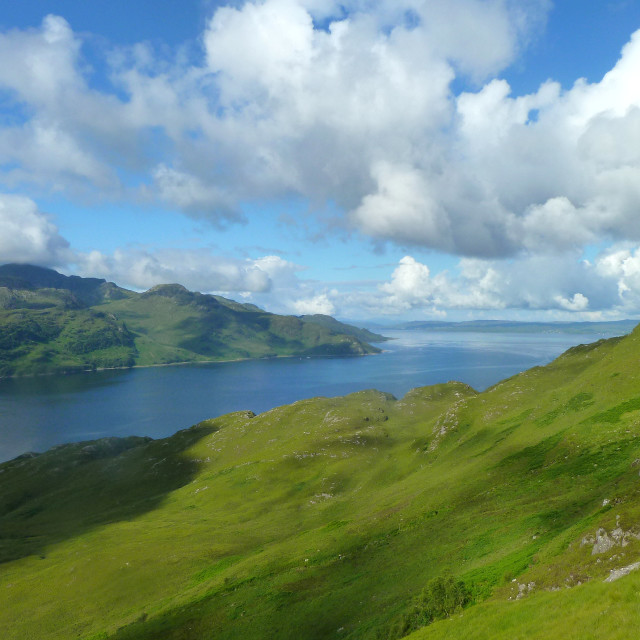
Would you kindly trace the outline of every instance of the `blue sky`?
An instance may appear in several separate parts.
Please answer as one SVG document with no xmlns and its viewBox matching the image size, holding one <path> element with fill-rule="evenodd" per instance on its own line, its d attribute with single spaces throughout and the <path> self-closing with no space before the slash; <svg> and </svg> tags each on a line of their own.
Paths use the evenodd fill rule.
<svg viewBox="0 0 640 640">
<path fill-rule="evenodd" d="M 181 282 L 190 288 L 248 300 L 278 313 L 327 313 L 353 320 L 510 318 L 525 319 L 611 319 L 640 316 L 640 31 L 640 3 L 622 0 L 592 3 L 539 0 L 346 0 L 303 0 L 98 2 L 22 0 L 0 7 L 0 262 L 32 262 L 142 290 L 160 282 Z"/>
</svg>

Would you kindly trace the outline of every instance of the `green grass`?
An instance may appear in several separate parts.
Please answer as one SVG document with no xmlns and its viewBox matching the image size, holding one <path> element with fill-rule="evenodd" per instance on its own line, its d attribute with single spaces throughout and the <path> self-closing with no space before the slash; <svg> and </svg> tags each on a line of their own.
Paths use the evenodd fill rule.
<svg viewBox="0 0 640 640">
<path fill-rule="evenodd" d="M 632 574 L 610 585 L 594 580 L 586 584 L 562 589 L 556 592 L 538 591 L 519 601 L 494 600 L 468 609 L 448 620 L 437 622 L 409 636 L 410 640 L 431 640 L 456 638 L 462 640 L 538 640 L 556 638 L 572 640 L 627 640 L 636 637 L 640 618 L 640 575 Z"/>
<path fill-rule="evenodd" d="M 637 592 L 639 573 L 604 585 L 610 570 L 640 560 L 640 540 L 630 536 L 627 545 L 599 555 L 581 541 L 601 527 L 640 534 L 640 489 L 638 482 L 640 451 L 639 377 L 640 333 L 569 352 L 549 365 L 515 376 L 480 394 L 457 382 L 413 390 L 400 400 L 373 390 L 335 399 L 313 398 L 257 415 L 241 412 L 216 418 L 162 441 L 130 441 L 122 452 L 106 444 L 94 458 L 84 459 L 84 445 L 67 445 L 42 455 L 0 465 L 0 519 L 4 563 L 0 567 L 0 635 L 9 638 L 203 639 L 386 638 L 432 580 L 449 576 L 463 581 L 472 597 L 461 613 L 420 630 L 415 637 L 496 638 L 621 637 L 640 621 Z M 519 585 L 536 584 L 518 601 Z"/>
<path fill-rule="evenodd" d="M 0 376 L 81 371 L 102 368 L 130 366 L 134 364 L 137 353 L 133 335 L 114 315 L 91 309 L 80 309 L 68 310 L 55 307 L 44 309 L 30 309 L 0 310 Z"/>
<path fill-rule="evenodd" d="M 302 319 L 292 316 L 281 316 L 265 312 L 252 305 L 243 305 L 220 297 L 190 292 L 179 285 L 160 285 L 143 294 L 123 290 L 98 280 L 66 277 L 49 270 L 36 270 L 44 279 L 73 289 L 34 288 L 28 283 L 21 284 L 29 289 L 11 289 L 8 285 L 0 267 L 0 376 L 69 372 L 115 367 L 145 366 L 159 364 L 284 356 L 361 355 L 380 351 L 361 339 L 363 335 L 378 337 L 327 317 Z"/>
</svg>

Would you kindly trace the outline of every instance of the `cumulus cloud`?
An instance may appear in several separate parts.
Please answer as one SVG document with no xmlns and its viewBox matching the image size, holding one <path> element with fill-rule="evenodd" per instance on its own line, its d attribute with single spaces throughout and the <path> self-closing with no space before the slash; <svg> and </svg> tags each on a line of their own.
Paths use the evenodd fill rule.
<svg viewBox="0 0 640 640">
<path fill-rule="evenodd" d="M 221 226 L 242 221 L 241 203 L 298 196 L 312 201 L 319 211 L 329 201 L 343 215 L 343 224 L 381 242 L 436 249 L 463 257 L 457 274 L 435 274 L 412 258 L 406 258 L 377 293 L 387 308 L 553 308 L 575 311 L 595 310 L 635 299 L 637 250 L 618 246 L 592 264 L 578 262 L 581 248 L 597 240 L 640 242 L 640 30 L 631 36 L 614 67 L 598 82 L 577 81 L 569 90 L 550 80 L 527 95 L 514 96 L 500 73 L 514 61 L 530 35 L 543 24 L 549 1 L 453 0 L 442 4 L 420 0 L 346 0 L 253 0 L 215 9 L 203 30 L 200 60 L 166 56 L 146 44 L 111 50 L 105 60 L 109 77 L 96 80 L 85 56 L 84 41 L 61 16 L 47 16 L 39 28 L 0 32 L 0 91 L 14 107 L 13 116 L 0 123 L 0 182 L 62 191 L 97 190 L 102 198 L 144 197 Z M 266 291 L 277 274 L 290 309 L 299 301 L 340 308 L 332 294 L 310 284 L 301 292 L 295 266 L 266 262 L 247 263 L 140 250 L 84 259 L 107 273 L 130 274 L 136 286 L 147 286 L 154 278 L 179 280 L 205 290 L 209 280 L 220 290 Z M 34 228 L 42 230 L 41 260 L 58 261 L 65 243 L 40 213 L 30 213 Z M 453 81 L 462 77 L 470 88 L 456 96 Z"/>
<path fill-rule="evenodd" d="M 640 307 L 640 247 L 619 246 L 611 248 L 598 257 L 595 262 L 595 269 L 602 278 L 610 280 L 616 285 L 618 295 L 624 308 L 631 313 L 637 312 Z"/>
<path fill-rule="evenodd" d="M 432 279 L 428 266 L 420 263 L 410 256 L 405 256 L 400 260 L 399 264 L 393 272 L 390 281 L 381 285 L 380 290 L 387 295 L 385 305 L 390 308 L 394 308 L 397 312 L 410 309 L 415 306 L 424 307 L 434 302 L 434 295 L 438 288 L 438 283 Z"/>
<path fill-rule="evenodd" d="M 571 299 L 566 298 L 562 296 L 555 296 L 555 300 L 561 308 L 571 311 L 583 311 L 587 309 L 589 305 L 589 301 L 587 297 L 580 293 L 575 293 Z"/>
<path fill-rule="evenodd" d="M 529 13 L 516 16 L 507 3 L 494 3 L 481 4 L 472 2 L 432 3 L 400 3 L 395 11 L 385 2 L 376 12 L 348 14 L 329 23 L 327 31 L 312 28 L 312 5 L 287 0 L 273 1 L 216 12 L 206 33 L 207 63 L 220 77 L 221 101 L 228 107 L 226 126 L 242 123 L 255 132 L 257 165 L 270 183 L 315 198 L 334 198 L 348 214 L 347 221 L 365 234 L 379 240 L 433 248 L 460 255 L 485 258 L 513 256 L 524 253 L 573 251 L 597 239 L 640 239 L 640 221 L 635 213 L 640 202 L 640 165 L 635 141 L 639 134 L 640 92 L 636 81 L 640 64 L 640 32 L 634 34 L 614 68 L 599 82 L 578 81 L 566 92 L 551 80 L 529 95 L 513 96 L 506 80 L 492 79 L 477 91 L 452 95 L 451 80 L 463 71 L 479 79 L 500 71 L 513 60 L 519 42 L 518 27 L 533 22 Z M 254 47 L 242 48 L 240 42 L 256 42 Z M 411 10 L 414 19 L 407 24 L 406 12 Z M 285 38 L 275 38 L 277 29 L 287 34 Z M 479 30 L 472 36 L 468 20 Z"/>
<path fill-rule="evenodd" d="M 83 39 L 59 16 L 46 16 L 40 28 L 0 33 L 0 85 L 21 112 L 16 122 L 0 128 L 0 158 L 8 168 L 0 178 L 13 185 L 31 183 L 63 190 L 98 188 L 102 197 L 126 197 L 138 183 L 143 197 L 153 196 L 188 214 L 221 223 L 237 221 L 238 202 L 264 197 L 279 198 L 297 194 L 321 204 L 330 200 L 352 215 L 348 219 L 365 233 L 398 241 L 413 237 L 420 243 L 462 251 L 449 228 L 454 221 L 441 206 L 435 174 L 443 159 L 443 130 L 449 130 L 456 113 L 450 86 L 456 75 L 465 74 L 479 82 L 513 62 L 525 38 L 544 18 L 548 2 L 539 0 L 524 3 L 501 0 L 454 0 L 442 5 L 421 0 L 318 2 L 314 0 L 263 0 L 216 8 L 205 28 L 201 61 L 161 55 L 147 44 L 113 50 L 108 54 L 109 83 L 97 82 L 84 56 Z M 395 217 L 387 211 L 396 197 L 400 200 Z M 403 229 L 396 239 L 395 227 Z"/>
<path fill-rule="evenodd" d="M 161 164 L 153 170 L 153 177 L 160 199 L 195 217 L 201 217 L 208 218 L 219 225 L 225 222 L 242 220 L 242 216 L 238 211 L 229 197 L 222 188 L 204 183 L 196 177 L 187 173 L 181 172 Z"/>
<path fill-rule="evenodd" d="M 79 70 L 80 41 L 63 18 L 51 15 L 44 18 L 41 28 L 23 31 L 15 30 L 0 34 L 0 88 L 15 105 L 19 117 L 8 118 L 0 129 L 0 163 L 9 167 L 3 172 L 5 182 L 12 184 L 26 182 L 46 186 L 54 190 L 65 187 L 72 188 L 87 183 L 103 188 L 115 184 L 115 171 L 95 150 L 91 141 L 99 135 L 104 123 L 113 121 L 107 108 L 112 99 L 108 96 L 91 95 Z"/>
<path fill-rule="evenodd" d="M 36 203 L 27 197 L 14 195 L 0 194 L 0 263 L 33 263 L 45 266 L 57 266 L 65 264 L 72 255 L 68 243 L 61 235 L 50 217 L 38 210 Z"/>
<path fill-rule="evenodd" d="M 329 299 L 326 293 L 325 293 L 314 296 L 313 298 L 295 300 L 292 304 L 295 313 L 299 315 L 309 315 L 318 314 L 331 315 L 335 313 L 335 306 Z"/>
<path fill-rule="evenodd" d="M 192 290 L 207 292 L 266 293 L 272 288 L 272 280 L 269 274 L 259 266 L 259 260 L 240 260 L 213 255 L 210 251 L 203 249 L 158 249 L 153 251 L 144 249 L 118 249 L 111 256 L 95 251 L 85 254 L 75 254 L 74 263 L 82 275 L 98 276 L 137 289 L 146 289 L 161 283 L 179 283 Z"/>
<path fill-rule="evenodd" d="M 460 260 L 456 269 L 432 273 L 428 266 L 411 256 L 403 257 L 393 271 L 388 281 L 379 283 L 375 289 L 366 291 L 355 288 L 351 291 L 335 292 L 328 296 L 339 314 L 353 315 L 364 309 L 368 314 L 394 316 L 411 314 L 415 317 L 439 317 L 453 311 L 487 312 L 499 316 L 515 311 L 534 313 L 550 312 L 564 318 L 574 315 L 581 319 L 604 317 L 627 317 L 640 312 L 640 248 L 618 247 L 598 255 L 594 262 L 576 259 L 576 255 L 566 256 L 531 256 L 511 261 L 470 258 Z"/>
<path fill-rule="evenodd" d="M 303 278 L 305 267 L 275 255 L 241 260 L 215 254 L 206 249 L 126 247 L 107 254 L 97 251 L 81 253 L 71 248 L 50 217 L 40 211 L 34 201 L 22 196 L 4 194 L 0 196 L 0 262 L 27 262 L 56 267 L 85 276 L 103 277 L 128 287 L 146 289 L 160 283 L 178 282 L 193 290 L 221 293 L 250 300 L 274 312 L 300 314 L 321 313 L 346 317 L 414 314 L 436 316 L 453 311 L 479 311 L 503 313 L 515 310 L 534 312 L 550 311 L 585 318 L 634 316 L 640 312 L 640 246 L 628 243 L 615 245 L 603 251 L 590 261 L 581 259 L 578 252 L 523 256 L 512 260 L 462 258 L 454 269 L 435 272 L 425 263 L 408 254 L 399 260 L 386 281 L 344 283 L 338 286 Z"/>
</svg>

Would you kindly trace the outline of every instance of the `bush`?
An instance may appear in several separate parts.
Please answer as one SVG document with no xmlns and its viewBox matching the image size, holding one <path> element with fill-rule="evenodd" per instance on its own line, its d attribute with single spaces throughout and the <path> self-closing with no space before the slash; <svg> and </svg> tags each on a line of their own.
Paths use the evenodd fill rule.
<svg viewBox="0 0 640 640">
<path fill-rule="evenodd" d="M 470 600 L 470 592 L 463 581 L 456 581 L 450 576 L 433 578 L 415 600 L 410 610 L 402 616 L 392 628 L 388 636 L 389 640 L 401 638 L 418 629 L 429 624 L 435 620 L 446 618 L 463 608 Z"/>
</svg>

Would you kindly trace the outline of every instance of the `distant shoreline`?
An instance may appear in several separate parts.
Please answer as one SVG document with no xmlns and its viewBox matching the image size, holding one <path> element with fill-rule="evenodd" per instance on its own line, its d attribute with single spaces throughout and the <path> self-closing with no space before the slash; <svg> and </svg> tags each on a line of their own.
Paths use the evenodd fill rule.
<svg viewBox="0 0 640 640">
<path fill-rule="evenodd" d="M 129 370 L 141 368 L 144 369 L 148 368 L 192 365 L 205 364 L 219 364 L 248 361 L 271 360 L 293 358 L 305 359 L 320 358 L 335 358 L 376 356 L 383 352 L 383 350 L 377 353 L 347 354 L 332 355 L 330 354 L 323 355 L 319 354 L 313 355 L 279 355 L 264 357 L 226 359 L 224 360 L 194 360 L 165 363 L 147 364 L 138 364 L 130 366 L 114 367 L 100 367 L 88 369 L 82 369 L 67 371 L 56 371 L 44 373 L 20 374 L 5 376 L 0 376 L 0 381 L 9 379 L 26 378 L 46 377 L 50 376 L 90 374 L 105 371 Z"/>
</svg>

